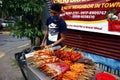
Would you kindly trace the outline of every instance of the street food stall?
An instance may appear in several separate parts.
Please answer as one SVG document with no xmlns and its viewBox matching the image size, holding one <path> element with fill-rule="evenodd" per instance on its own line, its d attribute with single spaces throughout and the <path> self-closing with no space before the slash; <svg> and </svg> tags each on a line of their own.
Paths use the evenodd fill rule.
<svg viewBox="0 0 120 80">
<path fill-rule="evenodd" d="M 22 60 L 23 62 L 21 67 L 23 71 L 21 72 L 24 73 L 25 80 L 100 80 L 96 78 L 99 77 L 98 72 L 101 75 L 106 74 L 108 76 L 112 77 L 113 79 L 108 78 L 108 79 L 105 80 L 117 80 L 117 77 L 109 73 L 109 74 L 106 72 L 104 72 L 98 68 L 97 64 L 90 59 L 84 57 L 84 56 L 81 52 L 77 51 L 76 51 L 72 48 L 67 49 L 63 47 L 63 48 L 58 49 L 53 51 L 53 50 L 44 49 L 42 50 L 33 51 L 28 53 L 24 55 L 23 54 L 25 53 L 22 53 L 21 58 L 18 58 Z M 18 54 L 19 53 L 15 54 L 18 55 Z"/>
<path fill-rule="evenodd" d="M 54 50 L 44 50 L 32 51 L 24 55 L 25 58 L 22 61 L 25 62 L 24 66 L 19 66 L 23 68 L 21 68 L 22 73 L 26 80 L 105 80 L 120 80 L 120 48 L 119 50 L 120 44 L 120 37 L 119 39 L 120 33 L 120 20 L 119 15 L 120 11 L 119 6 L 120 2 L 119 0 L 113 1 L 115 0 L 96 0 L 98 1 L 92 0 L 47 0 L 52 2 L 52 3 L 56 2 L 60 3 L 63 7 L 62 9 L 63 9 L 61 16 L 62 17 L 64 18 L 67 24 L 68 31 L 66 35 L 66 39 L 62 44 L 68 46 L 65 48 L 61 48 Z M 21 61 L 21 57 L 20 60 Z"/>
</svg>

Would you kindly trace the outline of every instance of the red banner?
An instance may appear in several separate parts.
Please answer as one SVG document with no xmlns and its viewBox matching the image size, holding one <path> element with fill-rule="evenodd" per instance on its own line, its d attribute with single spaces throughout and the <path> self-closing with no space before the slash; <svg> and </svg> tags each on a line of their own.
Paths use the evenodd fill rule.
<svg viewBox="0 0 120 80">
<path fill-rule="evenodd" d="M 120 21 L 116 20 L 112 21 L 110 20 L 108 20 L 108 30 L 111 31 L 116 31 L 120 32 Z"/>
<path fill-rule="evenodd" d="M 62 12 L 61 16 L 65 19 L 68 25 L 68 28 L 73 29 L 89 31 L 96 32 L 106 33 L 111 34 L 120 35 L 120 29 L 116 29 L 112 30 L 110 30 L 114 28 L 109 29 L 110 26 L 112 27 L 112 26 L 117 28 L 119 27 L 118 23 L 120 23 L 120 0 L 52 0 L 53 3 L 60 3 L 62 6 Z M 96 30 L 96 27 L 101 29 Z M 112 20 L 113 22 L 113 23 L 111 22 Z M 117 25 L 116 23 L 117 20 Z M 115 24 L 113 25 L 110 24 Z"/>
</svg>

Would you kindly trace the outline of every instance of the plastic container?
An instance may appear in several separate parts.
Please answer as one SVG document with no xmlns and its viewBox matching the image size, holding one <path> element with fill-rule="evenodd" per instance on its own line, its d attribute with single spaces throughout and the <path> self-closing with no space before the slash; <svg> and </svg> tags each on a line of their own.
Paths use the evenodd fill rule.
<svg viewBox="0 0 120 80">
<path fill-rule="evenodd" d="M 112 75 L 108 73 L 104 72 L 99 72 L 101 73 L 97 73 L 96 76 L 96 80 L 117 80 L 116 77 L 115 77 Z"/>
</svg>

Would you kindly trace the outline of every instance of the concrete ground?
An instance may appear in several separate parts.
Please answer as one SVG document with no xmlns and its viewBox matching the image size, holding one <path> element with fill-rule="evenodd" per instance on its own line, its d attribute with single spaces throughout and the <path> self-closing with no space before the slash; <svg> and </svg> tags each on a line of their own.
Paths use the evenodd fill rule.
<svg viewBox="0 0 120 80">
<path fill-rule="evenodd" d="M 9 54 L 4 56 L 1 58 L 0 59 L 0 80 L 24 80 L 22 75 L 19 69 L 19 68 L 16 63 L 14 57 L 14 52 L 13 52 L 9 53 Z"/>
<path fill-rule="evenodd" d="M 24 79 L 20 70 L 19 67 L 18 67 L 15 59 L 14 56 L 15 53 L 20 52 L 25 49 L 30 47 L 30 40 L 26 39 L 27 38 L 21 39 L 14 38 L 10 36 L 9 37 L 9 32 L 0 32 L 0 80 L 24 80 Z"/>
</svg>

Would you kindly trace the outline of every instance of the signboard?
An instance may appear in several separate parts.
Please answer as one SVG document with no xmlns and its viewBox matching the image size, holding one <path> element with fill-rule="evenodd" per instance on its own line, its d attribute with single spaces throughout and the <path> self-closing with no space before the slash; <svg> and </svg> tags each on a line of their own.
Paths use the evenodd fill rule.
<svg viewBox="0 0 120 80">
<path fill-rule="evenodd" d="M 68 26 L 68 29 L 72 29 L 79 30 L 95 32 L 110 34 L 116 35 L 120 35 L 120 0 L 52 0 L 53 3 L 60 3 L 62 6 L 62 13 L 61 15 L 63 19 L 65 19 L 66 22 Z"/>
</svg>

